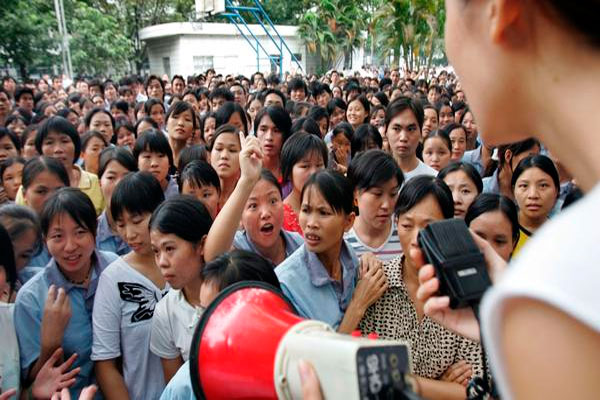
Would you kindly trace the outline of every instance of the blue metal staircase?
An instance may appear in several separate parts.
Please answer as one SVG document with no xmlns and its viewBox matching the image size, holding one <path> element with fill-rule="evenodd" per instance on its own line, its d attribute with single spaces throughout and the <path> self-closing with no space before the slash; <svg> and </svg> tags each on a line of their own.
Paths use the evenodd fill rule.
<svg viewBox="0 0 600 400">
<path fill-rule="evenodd" d="M 260 55 L 262 51 L 270 61 L 272 65 L 278 66 L 280 78 L 283 78 L 283 57 L 287 50 L 291 56 L 291 60 L 296 64 L 300 71 L 304 71 L 299 61 L 275 27 L 271 19 L 260 4 L 258 0 L 253 0 L 255 6 L 237 6 L 233 4 L 232 0 L 225 0 L 226 12 L 219 15 L 226 18 L 235 25 L 237 29 L 252 48 L 256 54 L 257 67 L 257 71 L 260 71 Z M 240 12 L 249 12 L 263 29 L 267 36 L 276 47 L 278 54 L 276 55 L 270 54 L 264 47 L 254 33 L 253 33 L 245 19 Z M 272 34 L 267 27 L 267 25 L 272 30 Z"/>
</svg>

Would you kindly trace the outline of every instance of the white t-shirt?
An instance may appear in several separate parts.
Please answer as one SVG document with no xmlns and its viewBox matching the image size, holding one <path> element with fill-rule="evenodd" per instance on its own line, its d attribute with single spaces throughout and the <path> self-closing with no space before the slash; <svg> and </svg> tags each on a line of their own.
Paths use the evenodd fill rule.
<svg viewBox="0 0 600 400">
<path fill-rule="evenodd" d="M 0 394 L 12 388 L 18 389 L 15 398 L 19 398 L 20 380 L 20 367 L 19 348 L 13 318 L 14 308 L 14 304 L 4 303 L 0 302 Z"/>
<path fill-rule="evenodd" d="M 598 221 L 600 221 L 600 184 L 578 203 L 548 222 L 531 238 L 499 282 L 485 295 L 481 310 L 483 334 L 492 367 L 492 371 L 503 399 L 509 399 L 514 397 L 508 384 L 504 360 L 500 351 L 502 329 L 501 329 L 503 309 L 510 299 L 523 297 L 543 302 L 558 309 L 600 333 L 600 291 L 597 286 L 600 281 L 600 269 L 598 263 L 600 256 L 600 246 L 598 246 Z"/>
<path fill-rule="evenodd" d="M 348 244 L 352 247 L 356 255 L 360 257 L 363 253 L 369 252 L 373 253 L 377 258 L 384 262 L 389 261 L 403 254 L 403 250 L 399 241 L 396 226 L 393 221 L 391 227 L 387 240 L 379 247 L 377 248 L 370 247 L 360 240 L 354 228 L 351 228 L 344 236 L 344 238 Z"/>
<path fill-rule="evenodd" d="M 131 399 L 159 399 L 165 384 L 160 358 L 150 352 L 150 338 L 153 315 L 157 304 L 169 287 L 161 290 L 149 279 L 119 257 L 106 268 L 100 276 L 96 292 L 92 316 L 93 326 L 93 342 L 91 360 L 96 361 L 113 359 L 122 356 L 123 376 Z"/>
<path fill-rule="evenodd" d="M 435 177 L 437 176 L 438 172 L 424 163 L 420 160 L 418 160 L 418 164 L 416 168 L 411 171 L 407 172 L 403 172 L 404 182 L 406 182 L 414 177 L 421 175 L 427 175 Z"/>
<path fill-rule="evenodd" d="M 162 358 L 169 359 L 173 359 L 181 355 L 184 361 L 188 361 L 191 342 L 195 329 L 203 310 L 193 306 L 186 300 L 182 290 L 178 290 L 172 289 L 158 304 L 156 308 L 152 324 L 152 329 L 150 345 L 150 350 L 156 355 Z"/>
</svg>

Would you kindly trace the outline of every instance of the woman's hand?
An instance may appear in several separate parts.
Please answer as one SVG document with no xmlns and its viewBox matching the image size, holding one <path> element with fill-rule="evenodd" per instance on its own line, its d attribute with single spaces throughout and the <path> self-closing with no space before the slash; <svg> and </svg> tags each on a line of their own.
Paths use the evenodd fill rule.
<svg viewBox="0 0 600 400">
<path fill-rule="evenodd" d="M 311 364 L 304 360 L 300 360 L 298 366 L 302 388 L 302 396 L 303 400 L 322 400 L 323 396 L 321 390 L 320 383 L 315 371 Z"/>
<path fill-rule="evenodd" d="M 366 252 L 361 255 L 359 259 L 360 264 L 359 269 L 359 278 L 361 278 L 368 270 L 373 269 L 383 269 L 383 262 L 379 259 L 371 252 Z"/>
<path fill-rule="evenodd" d="M 461 385 L 466 387 L 471 378 L 473 373 L 471 365 L 465 361 L 462 360 L 454 364 L 449 367 L 440 378 L 441 381 L 457 383 Z"/>
<path fill-rule="evenodd" d="M 96 385 L 91 385 L 84 388 L 80 393 L 78 400 L 93 400 L 98 388 Z M 60 393 L 56 392 L 51 398 L 51 400 L 71 400 L 71 396 L 67 388 L 63 388 Z"/>
<path fill-rule="evenodd" d="M 75 383 L 77 374 L 81 371 L 79 367 L 69 370 L 77 357 L 77 354 L 71 355 L 64 363 L 57 365 L 63 354 L 62 348 L 58 348 L 45 363 L 37 375 L 33 384 L 32 393 L 35 398 L 47 399 L 63 389 L 71 386 Z"/>
<path fill-rule="evenodd" d="M 340 147 L 334 147 L 335 156 L 335 160 L 336 160 L 338 165 L 340 165 L 345 168 L 346 168 L 348 164 L 349 152 Z"/>
<path fill-rule="evenodd" d="M 424 302 L 424 313 L 434 320 L 450 330 L 458 334 L 475 341 L 480 341 L 480 331 L 479 324 L 471 308 L 464 308 L 455 310 L 450 308 L 450 300 L 448 296 L 436 296 L 439 289 L 439 281 L 436 277 L 434 267 L 430 264 L 425 264 L 424 255 L 420 249 L 411 249 L 410 255 L 419 270 L 419 287 L 417 291 L 417 299 Z M 505 261 L 496 253 L 488 242 L 482 239 L 473 232 L 471 232 L 474 239 L 484 256 L 492 282 L 495 282 L 503 272 L 507 265 Z"/>
<path fill-rule="evenodd" d="M 0 400 L 6 400 L 10 399 L 17 394 L 17 390 L 18 389 L 14 388 L 1 393 L 0 394 Z"/>
<path fill-rule="evenodd" d="M 387 279 L 382 267 L 371 266 L 363 267 L 361 264 L 361 269 L 366 268 L 358 282 L 353 295 L 352 303 L 358 308 L 359 312 L 363 315 L 367 308 L 377 301 L 385 292 L 388 288 Z"/>
<path fill-rule="evenodd" d="M 61 345 L 65 329 L 69 322 L 71 315 L 71 310 L 70 301 L 66 291 L 62 288 L 57 289 L 56 285 L 51 285 L 49 289 L 43 312 L 41 327 L 41 346 L 43 350 L 53 351 Z"/>
<path fill-rule="evenodd" d="M 240 179 L 245 179 L 251 182 L 256 182 L 260 179 L 260 175 L 262 167 L 262 163 L 263 155 L 260 144 L 256 136 L 252 135 L 244 136 L 244 132 L 240 132 L 239 137 L 241 145 L 241 150 L 239 155 L 239 159 L 241 175 Z"/>
</svg>

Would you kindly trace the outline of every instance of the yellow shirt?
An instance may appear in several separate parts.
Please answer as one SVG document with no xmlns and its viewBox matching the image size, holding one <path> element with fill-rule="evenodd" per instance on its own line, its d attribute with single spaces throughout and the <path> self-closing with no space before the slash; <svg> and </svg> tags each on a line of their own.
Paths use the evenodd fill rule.
<svg viewBox="0 0 600 400">
<path fill-rule="evenodd" d="M 519 240 L 513 252 L 512 257 L 513 257 L 517 256 L 523 246 L 527 243 L 531 236 L 531 232 L 520 226 L 520 233 Z"/>
<path fill-rule="evenodd" d="M 97 175 L 87 172 L 77 165 L 73 165 L 80 171 L 80 178 L 78 188 L 90 198 L 94 206 L 97 215 L 101 214 L 105 207 L 105 203 Z M 21 205 L 26 205 L 23 195 L 22 185 L 18 190 L 15 200 L 15 203 Z"/>
</svg>

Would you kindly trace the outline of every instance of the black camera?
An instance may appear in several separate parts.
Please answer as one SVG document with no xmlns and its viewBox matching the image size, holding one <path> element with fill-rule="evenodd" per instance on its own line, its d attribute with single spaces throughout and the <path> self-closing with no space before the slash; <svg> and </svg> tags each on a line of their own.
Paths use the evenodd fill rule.
<svg viewBox="0 0 600 400">
<path fill-rule="evenodd" d="M 461 308 L 478 304 L 484 293 L 491 284 L 486 265 L 483 255 L 474 241 L 468 228 L 462 219 L 455 218 L 441 221 L 433 222 L 419 232 L 418 243 L 425 255 L 427 261 L 433 265 L 440 283 L 439 294 L 449 296 L 451 309 Z"/>
</svg>

